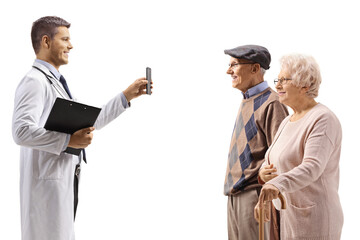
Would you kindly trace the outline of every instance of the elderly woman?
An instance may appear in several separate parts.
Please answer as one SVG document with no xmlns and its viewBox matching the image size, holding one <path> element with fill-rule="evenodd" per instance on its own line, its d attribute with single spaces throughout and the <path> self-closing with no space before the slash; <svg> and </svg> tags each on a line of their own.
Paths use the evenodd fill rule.
<svg viewBox="0 0 360 240">
<path fill-rule="evenodd" d="M 343 215 L 338 193 L 339 179 L 339 164 L 342 134 L 341 125 L 334 113 L 325 106 L 317 102 L 313 99 L 318 96 L 318 92 L 321 81 L 321 77 L 318 65 L 312 57 L 301 55 L 289 55 L 281 58 L 281 70 L 275 82 L 280 101 L 293 109 L 294 113 L 283 120 L 280 126 L 272 144 L 267 151 L 264 163 L 259 173 L 259 181 L 265 183 L 261 191 L 258 204 L 255 208 L 255 218 L 259 221 L 259 207 L 263 207 L 265 203 L 277 198 L 280 192 L 284 195 L 287 203 L 287 210 L 280 210 L 280 234 L 282 240 L 299 239 L 323 240 L 340 239 L 343 222 Z"/>
</svg>

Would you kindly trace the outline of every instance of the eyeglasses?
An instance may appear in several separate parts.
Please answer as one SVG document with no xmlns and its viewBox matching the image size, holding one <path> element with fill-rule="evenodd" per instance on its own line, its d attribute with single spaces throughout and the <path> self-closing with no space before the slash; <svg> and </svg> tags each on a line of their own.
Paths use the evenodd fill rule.
<svg viewBox="0 0 360 240">
<path fill-rule="evenodd" d="M 286 83 L 288 81 L 293 79 L 287 78 L 282 78 L 280 79 L 276 78 L 274 79 L 274 83 L 276 86 L 278 82 L 280 85 L 283 85 L 284 81 Z"/>
<path fill-rule="evenodd" d="M 236 66 L 246 64 L 255 64 L 251 62 L 247 62 L 249 63 L 235 63 L 229 64 L 229 68 L 232 70 L 234 70 Z"/>
</svg>

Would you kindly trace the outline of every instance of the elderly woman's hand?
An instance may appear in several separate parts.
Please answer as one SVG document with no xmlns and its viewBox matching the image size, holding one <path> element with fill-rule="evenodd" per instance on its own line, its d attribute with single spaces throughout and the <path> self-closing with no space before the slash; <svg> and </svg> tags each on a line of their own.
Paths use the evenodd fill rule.
<svg viewBox="0 0 360 240">
<path fill-rule="evenodd" d="M 278 171 L 277 170 L 274 166 L 275 165 L 271 164 L 264 167 L 265 168 L 260 169 L 259 174 L 260 179 L 265 183 L 278 176 L 278 175 L 274 173 Z"/>
<path fill-rule="evenodd" d="M 264 221 L 266 222 L 270 221 L 271 210 L 270 206 L 271 208 L 271 202 L 265 202 L 263 207 L 264 211 Z M 259 202 L 258 202 L 255 207 L 254 210 L 254 216 L 257 222 L 260 222 L 260 209 Z"/>
<path fill-rule="evenodd" d="M 280 191 L 273 185 L 269 184 L 265 184 L 261 190 L 258 202 L 254 209 L 254 215 L 255 219 L 259 222 L 260 218 L 260 208 L 264 208 L 264 221 L 270 221 L 270 204 L 272 200 L 278 198 Z"/>
</svg>

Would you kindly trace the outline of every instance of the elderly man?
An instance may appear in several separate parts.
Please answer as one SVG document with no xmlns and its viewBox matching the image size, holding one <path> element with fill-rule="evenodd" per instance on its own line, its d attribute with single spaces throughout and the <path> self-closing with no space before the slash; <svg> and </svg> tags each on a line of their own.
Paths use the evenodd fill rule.
<svg viewBox="0 0 360 240">
<path fill-rule="evenodd" d="M 228 196 L 228 236 L 230 240 L 246 240 L 258 238 L 258 224 L 255 220 L 253 214 L 253 210 L 257 202 L 261 186 L 258 181 L 258 171 L 264 160 L 265 153 L 271 144 L 279 126 L 282 121 L 288 114 L 287 108 L 279 102 L 277 93 L 270 88 L 264 80 L 265 71 L 270 68 L 271 56 L 268 50 L 262 46 L 252 45 L 245 45 L 233 49 L 225 50 L 225 54 L 230 55 L 230 63 L 227 72 L 232 78 L 232 87 L 236 88 L 242 92 L 243 99 L 238 112 L 231 140 L 228 159 L 224 188 L 224 194 Z M 279 236 L 276 228 L 271 227 L 271 235 L 269 224 L 265 228 L 265 239 L 275 239 Z"/>
</svg>

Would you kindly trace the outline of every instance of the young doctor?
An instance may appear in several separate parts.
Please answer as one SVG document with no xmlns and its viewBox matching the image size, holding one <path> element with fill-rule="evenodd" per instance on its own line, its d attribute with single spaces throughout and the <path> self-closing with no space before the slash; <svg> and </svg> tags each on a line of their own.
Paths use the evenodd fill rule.
<svg viewBox="0 0 360 240">
<path fill-rule="evenodd" d="M 36 55 L 36 59 L 32 67 L 17 87 L 15 98 L 12 128 L 14 141 L 21 146 L 20 165 L 20 191 L 21 213 L 21 228 L 23 240 L 74 240 L 74 221 L 77 203 L 77 192 L 80 169 L 81 158 L 64 152 L 67 147 L 78 148 L 86 148 L 91 142 L 94 129 L 100 129 L 116 118 L 130 106 L 130 101 L 135 98 L 146 93 L 146 87 L 147 81 L 143 78 L 139 78 L 125 90 L 109 101 L 102 109 L 94 126 L 89 128 L 79 130 L 72 135 L 63 133 L 44 130 L 44 125 L 48 117 L 53 104 L 56 98 L 74 99 L 64 78 L 59 71 L 60 66 L 68 63 L 68 54 L 73 47 L 70 41 L 69 29 L 70 23 L 58 17 L 43 17 L 33 23 L 31 34 L 32 43 Z"/>
</svg>

